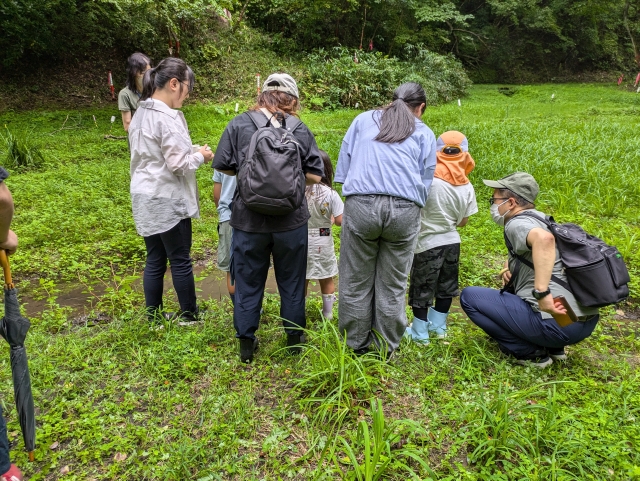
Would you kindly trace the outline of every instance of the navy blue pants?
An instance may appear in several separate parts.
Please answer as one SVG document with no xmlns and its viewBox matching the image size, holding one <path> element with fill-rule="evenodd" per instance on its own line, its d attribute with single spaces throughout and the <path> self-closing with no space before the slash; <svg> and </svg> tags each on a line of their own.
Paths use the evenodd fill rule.
<svg viewBox="0 0 640 481">
<path fill-rule="evenodd" d="M 9 444 L 7 435 L 6 424 L 2 411 L 2 409 L 0 406 L 0 475 L 4 474 L 10 469 L 11 465 L 9 453 Z"/>
<path fill-rule="evenodd" d="M 174 288 L 178 298 L 181 310 L 186 317 L 195 315 L 198 311 L 192 263 L 190 256 L 190 250 L 192 242 L 192 227 L 190 217 L 182 220 L 171 229 L 163 233 L 150 236 L 144 238 L 147 250 L 147 255 L 143 278 L 143 287 L 147 309 L 151 311 L 162 308 L 163 284 L 164 277 L 167 267 L 167 260 L 169 260 Z"/>
<path fill-rule="evenodd" d="M 543 319 L 541 314 L 533 310 L 530 305 L 519 297 L 508 293 L 500 294 L 500 290 L 478 287 L 468 287 L 462 290 L 460 297 L 461 306 L 472 322 L 482 329 L 492 338 L 498 342 L 502 351 L 518 358 L 525 358 L 532 355 L 537 351 L 547 348 L 560 349 L 567 345 L 576 344 L 591 335 L 599 319 L 598 314 L 585 322 L 575 322 L 563 328 L 558 325 L 554 319 Z"/>
<path fill-rule="evenodd" d="M 305 308 L 305 292 L 308 240 L 308 232 L 307 223 L 300 227 L 290 231 L 271 233 L 255 233 L 234 229 L 232 251 L 232 272 L 235 282 L 234 325 L 238 338 L 253 339 L 258 328 L 262 303 L 271 255 L 273 259 L 275 275 L 281 300 L 280 314 L 286 334 L 301 335 L 300 328 L 306 327 Z"/>
</svg>

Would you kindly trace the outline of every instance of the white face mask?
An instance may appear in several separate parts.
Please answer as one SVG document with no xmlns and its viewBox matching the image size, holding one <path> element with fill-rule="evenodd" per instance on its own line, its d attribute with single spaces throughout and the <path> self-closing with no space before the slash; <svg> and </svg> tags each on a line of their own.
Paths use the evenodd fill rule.
<svg viewBox="0 0 640 481">
<path fill-rule="evenodd" d="M 490 208 L 490 211 L 492 219 L 495 223 L 504 228 L 505 222 L 505 216 L 513 209 L 507 210 L 504 214 L 500 215 L 498 209 L 502 205 L 503 205 L 509 201 L 507 200 L 502 203 L 498 205 L 493 203 Z"/>
</svg>

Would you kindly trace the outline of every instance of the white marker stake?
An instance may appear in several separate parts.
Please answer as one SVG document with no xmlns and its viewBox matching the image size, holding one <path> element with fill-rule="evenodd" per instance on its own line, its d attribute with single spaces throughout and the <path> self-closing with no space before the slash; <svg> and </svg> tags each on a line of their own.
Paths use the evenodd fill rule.
<svg viewBox="0 0 640 481">
<path fill-rule="evenodd" d="M 237 113 L 239 109 L 239 105 L 237 102 L 235 105 L 235 113 Z"/>
<path fill-rule="evenodd" d="M 358 109 L 359 106 L 359 102 L 356 102 L 354 108 L 357 109 Z"/>
<path fill-rule="evenodd" d="M 458 106 L 461 107 L 461 101 L 462 100 L 458 99 Z"/>
<path fill-rule="evenodd" d="M 555 96 L 555 92 L 553 95 L 552 93 L 551 99 L 554 100 Z"/>
<path fill-rule="evenodd" d="M 113 124 L 115 121 L 116 117 L 114 116 L 112 116 L 110 120 L 111 123 Z"/>
</svg>

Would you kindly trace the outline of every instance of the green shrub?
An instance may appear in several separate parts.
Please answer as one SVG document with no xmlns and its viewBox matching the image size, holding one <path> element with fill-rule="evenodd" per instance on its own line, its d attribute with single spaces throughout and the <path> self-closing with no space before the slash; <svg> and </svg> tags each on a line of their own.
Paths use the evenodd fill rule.
<svg viewBox="0 0 640 481">
<path fill-rule="evenodd" d="M 301 86 L 304 98 L 308 99 L 307 106 L 314 108 L 325 107 L 334 108 L 341 107 L 370 108 L 385 104 L 390 100 L 393 90 L 399 85 L 408 81 L 418 82 L 425 88 L 429 105 L 440 104 L 465 95 L 466 91 L 471 83 L 461 64 L 453 56 L 443 56 L 415 46 L 409 52 L 409 61 L 383 55 L 379 52 L 356 52 L 340 47 L 330 50 L 319 50 L 308 55 L 304 63 L 305 71 L 301 80 Z"/>
<path fill-rule="evenodd" d="M 2 148 L 6 156 L 4 165 L 6 168 L 13 169 L 20 171 L 36 170 L 44 164 L 44 157 L 38 146 L 34 145 L 28 136 L 21 137 L 14 134 L 7 128 L 6 135 L 0 135 L 2 142 Z"/>
<path fill-rule="evenodd" d="M 196 95 L 200 98 L 215 99 L 220 102 L 235 101 L 239 99 L 252 102 L 256 95 L 256 74 L 261 74 L 261 83 L 271 72 L 287 72 L 297 80 L 304 106 L 312 110 L 333 109 L 341 107 L 361 108 L 365 109 L 384 105 L 389 101 L 395 88 L 406 81 L 416 81 L 425 88 L 429 105 L 437 105 L 464 96 L 471 83 L 460 62 L 452 56 L 443 56 L 429 51 L 419 46 L 408 48 L 405 60 L 383 55 L 379 52 L 357 52 L 358 63 L 354 62 L 354 51 L 341 47 L 328 50 L 320 49 L 314 52 L 296 57 L 283 56 L 275 53 L 271 39 L 254 29 L 239 29 L 234 31 L 223 28 L 212 33 L 210 38 L 189 61 L 192 65 L 196 74 Z"/>
</svg>

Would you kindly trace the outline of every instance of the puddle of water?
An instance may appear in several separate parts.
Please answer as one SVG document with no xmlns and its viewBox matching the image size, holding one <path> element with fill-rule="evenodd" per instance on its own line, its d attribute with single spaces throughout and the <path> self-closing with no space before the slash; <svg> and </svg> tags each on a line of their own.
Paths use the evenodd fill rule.
<svg viewBox="0 0 640 481">
<path fill-rule="evenodd" d="M 61 291 L 58 295 L 56 301 L 61 307 L 70 307 L 74 314 L 85 313 L 91 309 L 92 305 L 96 303 L 98 297 L 105 293 L 107 287 L 100 285 L 92 286 L 93 294 L 89 293 L 86 286 L 76 283 L 57 284 L 57 288 Z M 220 300 L 228 296 L 226 281 L 226 273 L 216 270 L 207 274 L 202 278 L 205 267 L 197 266 L 193 268 L 196 280 L 197 298 Z M 37 300 L 32 297 L 19 294 L 20 302 L 25 308 L 28 317 L 37 317 L 46 307 L 47 303 L 46 299 Z M 273 269 L 269 269 L 265 292 L 277 294 L 277 285 Z M 170 269 L 168 269 L 164 281 L 165 296 L 173 287 Z M 142 293 L 142 279 L 134 283 L 133 289 Z M 320 292 L 319 285 L 316 281 L 315 285 L 310 284 L 309 292 Z"/>
</svg>

